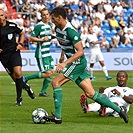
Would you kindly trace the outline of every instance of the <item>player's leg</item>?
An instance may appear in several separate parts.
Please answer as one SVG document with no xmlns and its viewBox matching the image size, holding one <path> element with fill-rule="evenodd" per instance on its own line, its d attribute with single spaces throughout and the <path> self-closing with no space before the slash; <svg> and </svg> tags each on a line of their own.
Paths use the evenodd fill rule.
<svg viewBox="0 0 133 133">
<path fill-rule="evenodd" d="M 42 60 L 44 65 L 43 66 L 42 68 L 41 65 L 41 61 L 38 61 L 38 66 L 39 64 L 40 71 L 43 71 L 42 76 L 44 78 L 45 78 L 43 82 L 42 88 L 40 92 L 39 96 L 42 96 L 47 97 L 48 95 L 46 92 L 46 91 L 52 80 L 52 76 L 54 75 L 54 64 L 53 59 L 50 55 L 50 57 L 44 58 Z"/>
<path fill-rule="evenodd" d="M 13 56 L 10 56 L 10 57 L 7 64 L 6 65 L 8 66 L 5 66 L 6 70 L 7 71 L 10 76 L 11 74 L 11 76 L 15 82 L 16 88 L 17 97 L 16 100 L 16 104 L 17 106 L 21 106 L 22 96 L 23 81 L 22 80 L 22 62 L 21 58 L 20 51 L 16 51 L 16 52 L 11 55 Z"/>
<path fill-rule="evenodd" d="M 42 72 L 36 72 L 36 73 L 24 76 L 23 79 L 23 80 L 25 83 L 29 81 L 28 80 L 34 79 L 38 79 L 42 78 Z"/>
<path fill-rule="evenodd" d="M 30 86 L 23 82 L 22 75 L 22 61 L 21 56 L 19 51 L 17 51 L 11 56 L 10 61 L 10 65 L 12 69 L 13 67 L 13 72 L 11 72 L 12 76 L 13 77 L 14 77 L 15 82 L 17 86 L 16 86 L 18 91 L 21 91 L 22 94 L 22 88 L 24 88 L 27 92 L 29 96 L 33 99 L 35 98 L 34 93 L 30 87 Z"/>
<path fill-rule="evenodd" d="M 112 78 L 112 77 L 108 75 L 108 71 L 105 65 L 103 56 L 102 52 L 99 52 L 98 57 L 99 62 L 102 67 L 102 69 L 107 80 L 113 79 Z"/>
<path fill-rule="evenodd" d="M 62 102 L 62 90 L 61 86 L 67 82 L 71 79 L 72 81 L 76 81 L 76 80 L 79 76 L 80 75 L 82 74 L 82 69 L 83 71 L 86 67 L 86 62 L 84 62 L 81 66 L 76 64 L 73 64 L 73 63 L 66 66 L 64 71 L 61 73 L 60 73 L 53 79 L 52 84 L 54 90 L 52 91 L 54 91 L 53 96 L 54 94 L 54 100 L 55 110 L 54 114 L 55 114 L 54 116 L 50 116 L 44 119 L 46 119 L 46 120 L 54 122 L 60 124 L 62 122 L 61 118 Z"/>
<path fill-rule="evenodd" d="M 99 61 L 99 62 L 102 67 L 102 69 L 107 80 L 110 80 L 112 77 L 108 75 L 108 71 L 105 65 L 103 60 L 101 61 Z"/>
<path fill-rule="evenodd" d="M 71 79 L 69 79 L 65 77 L 64 76 L 64 75 L 60 73 L 61 74 L 57 74 L 59 75 L 55 77 L 52 82 L 53 89 L 54 93 L 53 94 L 54 98 L 55 112 L 56 116 L 60 118 L 61 118 L 61 114 L 62 104 L 62 98 L 63 94 L 62 91 L 62 87 L 61 86 L 65 83 L 70 80 Z"/>
<path fill-rule="evenodd" d="M 43 78 L 44 74 L 42 77 L 42 72 L 44 72 L 44 67 L 43 63 L 42 58 L 38 59 L 40 58 L 36 58 L 37 63 L 39 70 L 40 71 L 29 75 L 24 76 L 24 81 L 27 82 L 29 81 L 27 80 L 38 79 Z"/>
<path fill-rule="evenodd" d="M 21 106 L 22 104 L 22 89 L 21 78 L 16 77 L 16 73 L 15 75 L 13 68 L 12 69 L 11 65 L 8 64 L 7 66 L 3 64 L 3 65 L 5 68 L 7 72 L 13 80 L 15 82 L 16 88 L 16 95 L 17 93 L 16 103 L 14 103 L 18 106 Z M 20 67 L 20 66 L 19 65 L 19 67 Z M 17 68 L 16 69 L 17 71 Z"/>
<path fill-rule="evenodd" d="M 53 94 L 54 100 L 55 112 L 51 115 L 53 116 L 45 116 L 44 119 L 50 122 L 51 120 L 51 122 L 55 122 L 57 124 L 61 124 L 62 122 L 62 114 L 61 116 L 62 108 L 62 99 L 63 95 L 61 86 L 65 83 L 71 79 L 66 78 L 62 73 L 61 73 L 57 75 L 56 78 L 54 78 L 52 82 L 53 90 Z"/>
<path fill-rule="evenodd" d="M 16 81 L 15 79 L 16 87 L 16 94 L 17 92 L 16 104 L 17 106 L 21 106 L 22 98 L 22 92 L 23 84 L 22 79 L 21 66 L 15 66 L 13 69 L 14 72 L 13 73 L 15 77 Z"/>
<path fill-rule="evenodd" d="M 94 68 L 94 63 L 91 63 L 89 68 L 89 72 L 91 77 L 90 76 L 91 81 L 96 81 L 95 77 L 93 75 L 93 70 L 94 72 L 93 66 Z"/>
<path fill-rule="evenodd" d="M 87 97 L 92 99 L 96 102 L 104 106 L 110 107 L 111 108 L 117 112 L 118 112 L 121 117 L 122 117 L 127 124 L 128 121 L 128 117 L 125 111 L 121 110 L 122 109 L 108 99 L 106 96 L 98 92 L 95 92 L 94 88 L 93 87 L 89 78 L 86 78 L 86 79 L 82 81 L 79 85 L 83 90 L 85 93 Z"/>
<path fill-rule="evenodd" d="M 25 76 L 25 80 L 27 81 L 33 79 L 48 78 L 53 76 L 54 72 L 53 68 L 54 70 L 54 65 L 52 57 L 50 56 L 51 57 L 40 58 L 36 58 L 37 63 L 39 70 L 39 72 Z"/>
<path fill-rule="evenodd" d="M 96 53 L 91 53 L 89 57 L 90 64 L 89 68 L 89 72 L 91 77 L 89 78 L 93 81 L 97 81 L 96 80 L 93 74 L 94 70 L 93 71 L 94 64 L 96 61 Z"/>
<path fill-rule="evenodd" d="M 46 92 L 46 91 L 52 80 L 52 78 L 45 78 L 43 81 L 42 89 L 41 90 L 39 94 L 40 97 L 48 97 L 49 96 Z"/>
<path fill-rule="evenodd" d="M 96 102 L 93 103 L 89 104 L 88 105 L 88 112 L 96 112 L 100 109 L 101 105 Z"/>
<path fill-rule="evenodd" d="M 100 104 L 96 102 L 88 104 L 86 95 L 85 94 L 81 94 L 80 99 L 80 104 L 83 112 L 86 114 L 89 112 L 100 112 L 99 111 L 103 112 L 101 109 L 101 105 Z M 105 89 L 106 88 L 100 87 L 99 89 L 99 93 L 103 93 Z M 101 113 L 99 113 L 99 114 L 100 114 Z"/>
<path fill-rule="evenodd" d="M 46 91 L 52 79 L 50 78 L 53 76 L 54 72 L 53 58 L 50 56 L 51 57 L 41 58 L 36 58 L 38 67 L 39 68 L 39 72 L 25 76 L 25 81 L 27 81 L 33 79 L 38 79 L 45 78 L 43 82 L 42 88 L 39 94 L 39 96 L 47 97 L 49 95 L 45 93 L 47 92 Z"/>
<path fill-rule="evenodd" d="M 81 94 L 80 99 L 80 103 L 83 113 L 87 114 L 89 112 L 98 112 L 101 106 L 100 104 L 96 102 L 88 104 L 86 95 L 85 94 Z"/>
</svg>

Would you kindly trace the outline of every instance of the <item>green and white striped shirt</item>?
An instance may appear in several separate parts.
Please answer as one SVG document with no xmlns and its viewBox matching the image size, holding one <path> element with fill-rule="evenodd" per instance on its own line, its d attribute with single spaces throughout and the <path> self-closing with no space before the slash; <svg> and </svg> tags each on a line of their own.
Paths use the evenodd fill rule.
<svg viewBox="0 0 133 133">
<path fill-rule="evenodd" d="M 51 56 L 50 51 L 51 38 L 52 34 L 50 23 L 46 24 L 45 25 L 42 21 L 38 23 L 35 27 L 31 35 L 31 36 L 39 38 L 44 38 L 46 36 L 50 37 L 48 38 L 50 39 L 46 42 L 41 42 L 37 43 L 37 46 L 35 54 L 36 59 L 37 58 L 42 58 L 46 57 Z"/>
<path fill-rule="evenodd" d="M 65 53 L 66 57 L 69 58 L 75 54 L 77 52 L 75 48 L 74 49 L 74 45 L 80 41 L 81 41 L 80 35 L 72 25 L 71 23 L 67 21 L 67 23 L 63 30 L 61 30 L 57 27 L 55 28 L 56 34 L 57 39 L 60 44 L 60 46 Z M 83 56 L 81 57 L 76 61 L 72 63 L 76 64 L 80 64 L 81 62 L 81 58 L 83 62 L 84 61 L 86 60 L 84 56 Z"/>
</svg>

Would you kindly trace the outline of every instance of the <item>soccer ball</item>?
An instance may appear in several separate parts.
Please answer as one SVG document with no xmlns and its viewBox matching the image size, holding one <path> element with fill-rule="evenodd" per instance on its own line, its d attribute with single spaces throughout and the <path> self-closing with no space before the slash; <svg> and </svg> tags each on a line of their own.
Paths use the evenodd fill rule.
<svg viewBox="0 0 133 133">
<path fill-rule="evenodd" d="M 46 120 L 42 118 L 45 116 L 48 116 L 48 114 L 45 110 L 41 108 L 38 108 L 36 109 L 32 112 L 32 119 L 35 124 L 45 124 L 46 122 Z"/>
</svg>

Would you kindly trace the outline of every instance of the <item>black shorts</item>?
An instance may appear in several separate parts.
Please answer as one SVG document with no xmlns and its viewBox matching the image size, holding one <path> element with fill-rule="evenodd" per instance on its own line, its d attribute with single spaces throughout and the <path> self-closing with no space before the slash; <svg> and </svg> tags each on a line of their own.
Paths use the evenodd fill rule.
<svg viewBox="0 0 133 133">
<path fill-rule="evenodd" d="M 16 66 L 21 66 L 22 68 L 22 61 L 20 53 L 20 51 L 16 51 L 11 54 L 6 55 L 8 54 L 4 55 L 2 55 L 0 59 L 2 64 L 8 73 L 11 74 L 13 73 L 13 68 Z"/>
</svg>

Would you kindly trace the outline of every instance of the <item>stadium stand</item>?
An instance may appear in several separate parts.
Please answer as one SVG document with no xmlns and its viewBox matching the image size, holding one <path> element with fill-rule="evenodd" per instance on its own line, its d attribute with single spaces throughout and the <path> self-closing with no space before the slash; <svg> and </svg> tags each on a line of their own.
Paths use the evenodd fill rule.
<svg viewBox="0 0 133 133">
<path fill-rule="evenodd" d="M 113 38 L 116 34 L 117 32 L 119 35 L 120 30 L 123 30 L 125 35 L 126 34 L 128 27 L 129 23 L 131 26 L 130 28 L 131 32 L 131 36 L 133 36 L 133 0 L 94 0 L 75 0 L 77 1 L 69 0 L 66 1 L 62 0 L 60 2 L 55 0 L 4 0 L 4 2 L 6 5 L 8 10 L 7 11 L 8 19 L 11 19 L 12 15 L 14 18 L 12 19 L 17 19 L 18 14 L 20 14 L 22 19 L 23 19 L 25 23 L 27 17 L 28 15 L 30 19 L 30 23 L 29 27 L 26 27 L 25 24 L 21 25 L 24 29 L 25 30 L 27 30 L 29 35 L 30 35 L 34 27 L 41 19 L 40 14 L 40 10 L 44 7 L 49 8 L 47 9 L 51 10 L 55 7 L 60 5 L 65 7 L 67 10 L 71 9 L 71 14 L 69 15 L 73 18 L 68 20 L 72 21 L 75 15 L 76 17 L 77 15 L 78 22 L 79 20 L 80 25 L 77 29 L 80 33 L 82 32 L 81 28 L 83 24 L 83 23 L 87 23 L 85 30 L 86 29 L 87 29 L 89 25 L 95 26 L 95 28 L 94 29 L 98 31 L 103 33 L 109 43 L 111 50 L 116 49 L 118 50 L 120 48 L 120 51 L 122 51 L 121 49 L 126 49 L 128 50 L 133 48 L 133 37 L 130 37 L 130 43 L 124 44 L 119 43 L 118 46 L 113 48 Z M 110 17 L 106 18 L 107 12 L 108 11 L 105 11 L 104 5 L 109 3 L 110 4 L 112 9 L 111 13 L 119 23 L 121 16 L 126 23 L 126 24 L 125 28 L 121 28 L 117 30 L 111 28 L 109 23 Z M 30 10 L 28 14 L 22 10 L 22 6 L 21 5 L 26 5 L 26 1 L 28 1 L 28 2 L 30 6 Z M 26 46 L 24 50 L 26 49 L 35 50 L 35 46 L 28 41 L 29 45 L 27 48 L 27 39 L 26 42 Z M 57 43 L 52 44 L 51 42 L 51 49 L 59 48 L 59 44 L 55 41 Z M 94 20 L 97 16 L 100 20 L 100 25 L 95 23 Z M 16 4 L 16 2 L 21 3 L 18 11 Z M 121 11 L 122 9 L 122 12 L 120 12 L 115 9 L 120 8 Z M 103 21 L 101 17 L 105 17 Z"/>
</svg>

